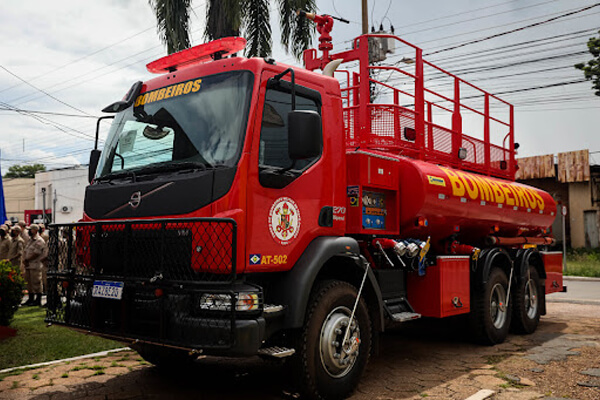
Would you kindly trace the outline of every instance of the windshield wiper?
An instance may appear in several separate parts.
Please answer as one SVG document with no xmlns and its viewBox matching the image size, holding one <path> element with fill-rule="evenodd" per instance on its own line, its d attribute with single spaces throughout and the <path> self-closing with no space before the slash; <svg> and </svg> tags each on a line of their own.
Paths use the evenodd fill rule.
<svg viewBox="0 0 600 400">
<path fill-rule="evenodd" d="M 181 162 L 162 164 L 146 166 L 147 167 L 140 167 L 126 171 L 120 171 L 104 175 L 96 179 L 96 181 L 108 181 L 119 178 L 123 178 L 131 175 L 134 183 L 136 180 L 136 176 L 149 174 L 159 172 L 168 172 L 184 170 L 200 170 L 205 171 L 209 168 L 215 168 L 210 164 L 197 161 L 193 162 L 190 161 L 186 162 Z"/>
<path fill-rule="evenodd" d="M 132 177 L 132 182 L 136 182 L 136 175 L 134 171 L 135 170 L 129 170 L 125 171 L 121 171 L 107 174 L 102 176 L 95 179 L 95 181 L 109 181 L 114 179 L 127 177 L 130 176 Z"/>
<path fill-rule="evenodd" d="M 138 170 L 138 174 L 140 172 L 145 174 L 150 173 L 166 171 L 170 171 L 189 170 L 200 169 L 204 171 L 208 168 L 212 168 L 212 164 L 196 161 L 195 162 L 189 161 L 186 162 L 177 162 L 151 166 Z"/>
</svg>

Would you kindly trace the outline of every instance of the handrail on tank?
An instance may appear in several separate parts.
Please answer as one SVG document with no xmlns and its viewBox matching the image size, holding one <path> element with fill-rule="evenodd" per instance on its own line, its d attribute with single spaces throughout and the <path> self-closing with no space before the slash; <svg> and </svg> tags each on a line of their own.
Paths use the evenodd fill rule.
<svg viewBox="0 0 600 400">
<path fill-rule="evenodd" d="M 354 73 L 352 85 L 350 87 L 350 72 L 346 70 L 348 87 L 341 90 L 346 93 L 347 105 L 344 116 L 348 119 L 346 129 L 352 129 L 352 141 L 355 145 L 357 138 L 360 146 L 395 152 L 400 148 L 406 147 L 417 158 L 434 162 L 438 161 L 485 174 L 514 179 L 515 166 L 514 141 L 514 109 L 511 104 L 488 92 L 423 59 L 422 49 L 394 35 L 377 33 L 362 35 L 354 39 L 352 49 L 336 53 L 329 51 L 319 58 L 314 48 L 304 52 L 305 67 L 310 70 L 320 69 L 333 60 L 342 59 L 344 63 L 359 61 L 358 74 Z M 408 54 L 414 52 L 414 74 L 400 67 L 397 62 L 392 65 L 370 65 L 369 42 L 371 38 L 391 39 L 408 47 Z M 426 66 L 452 79 L 453 87 L 449 96 L 426 87 Z M 388 78 L 384 81 L 380 81 L 372 76 L 372 71 L 388 71 L 396 77 L 400 75 L 413 81 L 413 94 L 390 84 Z M 475 138 L 466 134 L 463 124 L 463 111 L 483 118 L 483 139 Z M 371 97 L 372 84 L 391 91 L 393 103 L 374 103 Z M 508 128 L 508 132 L 500 145 L 491 143 L 491 122 Z M 479 160 L 476 155 L 468 156 L 469 162 L 459 159 L 459 152 L 463 144 L 463 139 L 473 147 L 473 153 L 483 148 L 483 160 Z M 509 120 L 491 115 L 490 106 L 491 99 L 509 107 Z M 434 106 L 451 116 L 451 126 L 445 127 L 434 123 L 432 110 Z M 402 136 L 400 130 L 404 129 L 407 122 L 416 133 L 415 142 L 407 141 Z M 466 104 L 464 100 L 483 97 L 483 111 L 477 107 Z M 461 88 L 463 84 L 467 87 L 476 91 L 475 96 L 461 97 Z M 438 134 L 446 138 L 450 135 L 450 146 L 444 144 L 434 145 Z M 400 94 L 414 99 L 413 104 L 400 105 Z M 393 132 L 385 132 L 390 127 L 388 118 L 394 118 Z M 438 97 L 440 101 L 425 100 L 425 94 Z M 447 107 L 438 103 L 449 102 L 453 106 Z M 502 151 L 502 157 L 498 159 L 498 149 Z M 492 148 L 496 156 L 492 161 Z M 407 115 L 405 111 L 410 111 L 412 115 Z M 350 104 L 350 96 L 354 100 Z M 449 139 L 443 139 L 444 143 Z"/>
</svg>

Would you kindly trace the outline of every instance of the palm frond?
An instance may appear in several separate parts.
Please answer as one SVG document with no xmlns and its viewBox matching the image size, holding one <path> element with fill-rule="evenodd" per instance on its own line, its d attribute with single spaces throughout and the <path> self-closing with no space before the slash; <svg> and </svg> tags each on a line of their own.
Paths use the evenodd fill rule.
<svg viewBox="0 0 600 400">
<path fill-rule="evenodd" d="M 191 4 L 191 0 L 149 0 L 149 4 L 153 9 L 157 19 L 157 27 L 160 39 L 167 46 L 167 50 L 169 54 L 182 50 L 191 46 L 191 42 L 189 36 L 189 27 Z"/>
<path fill-rule="evenodd" d="M 312 46 L 312 39 L 315 32 L 315 24 L 302 17 L 296 16 L 296 11 L 300 9 L 309 12 L 317 12 L 316 0 L 279 0 L 279 8 L 280 24 L 282 35 L 281 41 L 286 51 L 290 52 L 299 60 L 304 50 Z"/>
<path fill-rule="evenodd" d="M 207 14 L 206 25 L 204 35 L 207 40 L 213 40 L 230 36 L 239 36 L 242 19 L 241 8 L 242 0 L 207 0 Z"/>
<path fill-rule="evenodd" d="M 271 54 L 272 45 L 270 19 L 269 0 L 245 0 L 242 2 L 243 22 L 244 30 L 247 41 L 246 54 L 249 57 L 265 57 Z"/>
</svg>

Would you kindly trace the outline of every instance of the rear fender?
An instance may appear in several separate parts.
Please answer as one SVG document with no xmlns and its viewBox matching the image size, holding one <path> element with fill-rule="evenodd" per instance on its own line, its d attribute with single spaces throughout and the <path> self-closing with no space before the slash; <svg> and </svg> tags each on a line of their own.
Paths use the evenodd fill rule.
<svg viewBox="0 0 600 400">
<path fill-rule="evenodd" d="M 546 272 L 544 268 L 543 263 L 541 256 L 537 250 L 529 248 L 531 249 L 521 249 L 517 254 L 515 262 L 515 275 L 517 279 L 521 280 L 526 278 L 527 274 L 528 266 L 530 265 L 535 267 L 541 280 L 546 278 Z"/>
<path fill-rule="evenodd" d="M 501 248 L 496 247 L 489 249 L 484 249 L 481 254 L 478 260 L 476 269 L 474 273 L 475 280 L 474 283 L 482 286 L 486 285 L 492 267 L 498 267 L 503 269 L 507 276 L 510 276 L 510 271 L 513 265 L 513 262 L 508 252 Z"/>
<path fill-rule="evenodd" d="M 335 279 L 345 281 L 359 287 L 366 267 L 366 263 L 360 253 L 358 243 L 353 238 L 343 237 L 318 237 L 310 243 L 292 269 L 284 275 L 272 293 L 273 301 L 285 305 L 287 309 L 284 324 L 284 328 L 298 328 L 303 326 L 305 321 L 305 313 L 313 286 L 318 279 Z M 383 331 L 383 303 L 380 290 L 373 272 L 369 270 L 363 291 L 363 295 L 367 300 L 370 309 L 374 318 L 373 325 L 376 330 Z"/>
</svg>

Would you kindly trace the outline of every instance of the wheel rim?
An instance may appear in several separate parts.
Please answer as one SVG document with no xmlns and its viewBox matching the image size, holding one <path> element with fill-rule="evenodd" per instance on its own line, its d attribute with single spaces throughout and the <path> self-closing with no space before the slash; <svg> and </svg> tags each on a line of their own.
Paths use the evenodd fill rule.
<svg viewBox="0 0 600 400">
<path fill-rule="evenodd" d="M 501 329 L 504 325 L 507 317 L 506 300 L 506 290 L 500 283 L 496 283 L 492 289 L 490 299 L 490 314 L 493 324 L 496 329 Z"/>
<path fill-rule="evenodd" d="M 529 319 L 533 319 L 536 317 L 538 309 L 538 298 L 536 285 L 534 280 L 530 279 L 526 284 L 525 289 L 524 299 L 526 311 L 526 314 Z"/>
<path fill-rule="evenodd" d="M 327 316 L 322 326 L 320 335 L 319 352 L 322 364 L 325 370 L 331 377 L 340 378 L 348 374 L 352 369 L 358 358 L 360 341 L 360 328 L 356 316 L 353 320 L 350 329 L 346 346 L 342 347 L 345 332 L 348 327 L 351 311 L 346 307 L 340 306 L 331 311 Z"/>
</svg>

